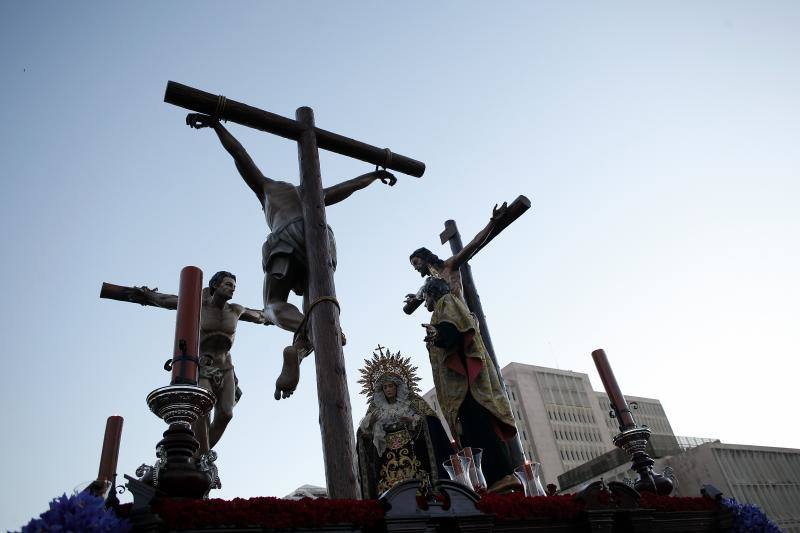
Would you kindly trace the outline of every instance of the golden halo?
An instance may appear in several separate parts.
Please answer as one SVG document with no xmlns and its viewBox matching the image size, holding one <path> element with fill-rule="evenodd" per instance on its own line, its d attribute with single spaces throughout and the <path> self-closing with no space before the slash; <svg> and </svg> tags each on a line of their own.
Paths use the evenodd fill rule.
<svg viewBox="0 0 800 533">
<path fill-rule="evenodd" d="M 374 392 L 374 388 L 378 380 L 386 374 L 393 374 L 398 376 L 405 382 L 410 395 L 421 393 L 418 382 L 422 379 L 416 376 L 417 366 L 411 366 L 410 357 L 402 357 L 399 351 L 393 354 L 386 348 L 378 345 L 373 353 L 372 358 L 364 360 L 364 367 L 360 369 L 362 377 L 358 382 L 362 387 L 361 394 L 365 394 L 371 400 Z"/>
</svg>

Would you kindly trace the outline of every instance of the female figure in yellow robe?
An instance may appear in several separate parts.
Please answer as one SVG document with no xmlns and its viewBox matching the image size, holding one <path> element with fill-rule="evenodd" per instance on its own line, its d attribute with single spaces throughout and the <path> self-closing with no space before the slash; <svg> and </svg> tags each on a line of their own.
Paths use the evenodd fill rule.
<svg viewBox="0 0 800 533">
<path fill-rule="evenodd" d="M 502 490 L 518 484 L 513 475 L 513 468 L 507 441 L 517 434 L 509 402 L 500 384 L 496 369 L 486 351 L 476 321 L 462 300 L 451 293 L 449 286 L 444 280 L 431 277 L 426 280 L 423 290 L 426 308 L 432 312 L 430 324 L 424 324 L 427 333 L 425 339 L 429 354 L 437 397 L 447 423 L 459 447 L 482 448 L 482 468 L 490 490 Z"/>
</svg>

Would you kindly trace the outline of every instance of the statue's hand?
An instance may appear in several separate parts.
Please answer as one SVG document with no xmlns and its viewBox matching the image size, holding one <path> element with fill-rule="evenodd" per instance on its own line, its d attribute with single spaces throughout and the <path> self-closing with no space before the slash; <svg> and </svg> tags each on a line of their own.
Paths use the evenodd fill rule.
<svg viewBox="0 0 800 533">
<path fill-rule="evenodd" d="M 391 173 L 385 170 L 377 170 L 373 173 L 376 179 L 380 179 L 381 182 L 390 186 L 394 186 L 398 179 Z"/>
<path fill-rule="evenodd" d="M 133 290 L 133 295 L 131 300 L 142 305 L 147 305 L 147 302 L 153 301 L 151 295 L 157 292 L 159 288 L 151 289 L 146 286 L 139 287 L 134 285 Z"/>
<path fill-rule="evenodd" d="M 410 293 L 405 296 L 404 303 L 408 304 L 414 301 L 417 301 L 418 299 L 416 294 Z"/>
<path fill-rule="evenodd" d="M 199 129 L 212 126 L 216 120 L 209 116 L 198 113 L 189 113 L 186 118 L 186 124 L 192 128 Z"/>
<path fill-rule="evenodd" d="M 493 214 L 492 212 L 491 220 L 496 221 L 503 217 L 507 210 L 507 202 L 503 202 L 503 203 L 499 208 L 496 203 L 493 209 Z"/>
<path fill-rule="evenodd" d="M 424 341 L 427 343 L 435 341 L 438 337 L 438 333 L 436 329 L 433 325 L 429 324 L 420 324 L 425 328 L 426 332 L 426 337 L 425 335 Z"/>
</svg>

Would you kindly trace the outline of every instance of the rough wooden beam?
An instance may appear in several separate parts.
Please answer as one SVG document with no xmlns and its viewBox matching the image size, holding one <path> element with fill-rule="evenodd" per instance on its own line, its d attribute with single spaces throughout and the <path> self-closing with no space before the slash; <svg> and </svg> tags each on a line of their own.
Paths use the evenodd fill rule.
<svg viewBox="0 0 800 533">
<path fill-rule="evenodd" d="M 289 139 L 299 141 L 304 128 L 297 121 L 226 98 L 223 108 L 219 108 L 220 97 L 173 81 L 168 81 L 163 101 L 193 111 L 213 116 L 274 134 Z M 387 155 L 387 149 L 377 147 L 315 127 L 314 129 L 318 148 L 327 150 L 416 177 L 421 177 L 425 171 L 425 164 L 421 162 L 393 152 Z"/>
</svg>

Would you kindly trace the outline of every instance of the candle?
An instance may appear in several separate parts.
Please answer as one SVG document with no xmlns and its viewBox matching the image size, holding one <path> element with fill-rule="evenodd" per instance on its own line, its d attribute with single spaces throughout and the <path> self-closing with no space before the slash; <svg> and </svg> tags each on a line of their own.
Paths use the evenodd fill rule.
<svg viewBox="0 0 800 533">
<path fill-rule="evenodd" d="M 176 326 L 172 368 L 172 385 L 182 384 L 197 385 L 198 379 L 199 336 L 202 287 L 202 272 L 198 267 L 188 266 L 182 269 L 180 276 L 180 283 L 177 308 Z"/>
<path fill-rule="evenodd" d="M 479 481 L 477 469 L 477 465 L 475 464 L 475 460 L 473 455 L 473 451 L 471 447 L 465 447 L 462 451 L 463 456 L 469 460 L 468 466 L 470 479 L 473 484 L 476 488 L 479 484 Z"/>
<path fill-rule="evenodd" d="M 636 425 L 626 401 L 616 380 L 605 353 L 603 349 L 598 349 L 592 352 L 592 356 L 604 387 L 607 393 L 615 413 L 619 418 L 619 426 L 622 431 L 635 427 Z"/>
<path fill-rule="evenodd" d="M 461 463 L 461 458 L 457 455 L 451 455 L 450 458 L 454 471 L 457 476 L 463 474 L 463 471 Z"/>
<path fill-rule="evenodd" d="M 123 424 L 123 417 L 115 415 L 108 417 L 106 425 L 101 455 L 98 477 L 98 481 L 112 481 L 116 473 L 122 428 Z"/>
<path fill-rule="evenodd" d="M 533 480 L 533 470 L 529 461 L 526 461 L 524 465 L 525 474 L 527 480 Z"/>
</svg>

